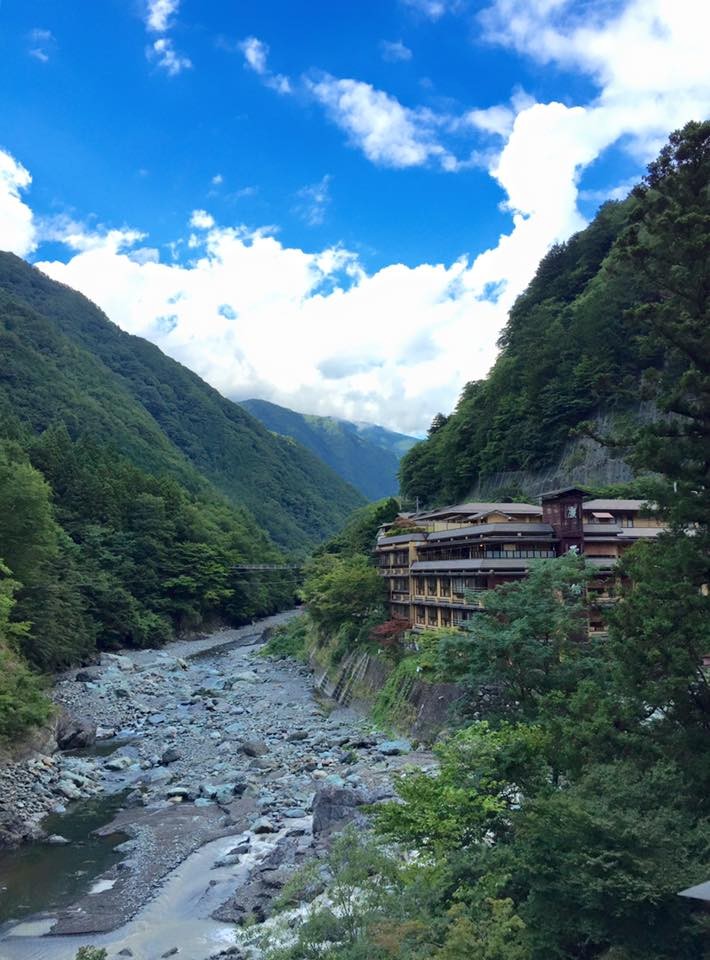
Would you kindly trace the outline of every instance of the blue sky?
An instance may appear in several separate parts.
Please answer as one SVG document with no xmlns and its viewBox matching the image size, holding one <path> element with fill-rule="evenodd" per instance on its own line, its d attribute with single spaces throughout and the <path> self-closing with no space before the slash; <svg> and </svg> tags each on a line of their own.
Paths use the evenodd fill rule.
<svg viewBox="0 0 710 960">
<path fill-rule="evenodd" d="M 348 416 L 420 433 L 438 409 L 450 410 L 464 381 L 483 375 L 495 356 L 495 341 L 509 307 L 549 245 L 580 229 L 605 197 L 622 196 L 673 127 L 707 114 L 709 83 L 702 38 L 707 9 L 693 0 L 579 3 L 562 0 L 342 0 L 336 3 L 269 0 L 5 0 L 0 5 L 0 248 L 11 249 L 91 296 L 121 326 L 153 340 L 231 397 L 262 396 L 302 410 Z"/>
</svg>

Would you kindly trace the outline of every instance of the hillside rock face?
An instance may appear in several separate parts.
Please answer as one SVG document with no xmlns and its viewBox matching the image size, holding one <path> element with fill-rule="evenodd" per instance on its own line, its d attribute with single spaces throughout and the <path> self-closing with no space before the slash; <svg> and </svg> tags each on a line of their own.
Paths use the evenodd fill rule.
<svg viewBox="0 0 710 960">
<path fill-rule="evenodd" d="M 466 384 L 454 412 L 434 417 L 427 439 L 413 447 L 401 460 L 402 494 L 427 506 L 490 497 L 494 492 L 530 495 L 570 483 L 602 485 L 630 480 L 632 471 L 612 450 L 575 437 L 580 424 L 594 420 L 602 432 L 625 414 L 638 421 L 653 418 L 653 406 L 641 406 L 642 382 L 650 383 L 666 361 L 662 343 L 642 338 L 635 310 L 654 295 L 649 280 L 628 265 L 619 242 L 629 222 L 633 200 L 604 204 L 592 223 L 565 243 L 554 246 L 540 264 L 532 282 L 514 304 L 500 338 L 501 352 L 486 378 Z"/>
<path fill-rule="evenodd" d="M 477 500 L 495 499 L 501 490 L 517 490 L 526 497 L 535 498 L 541 491 L 573 485 L 596 487 L 629 482 L 635 477 L 631 467 L 609 447 L 605 447 L 588 437 L 569 440 L 559 458 L 548 466 L 537 470 L 518 470 L 500 471 L 480 480 L 464 499 Z M 609 435 L 617 425 L 618 415 L 601 413 L 590 419 L 596 431 L 600 436 Z M 637 423 L 647 423 L 656 419 L 656 410 L 651 404 L 639 406 L 628 411 L 624 416 Z"/>
</svg>

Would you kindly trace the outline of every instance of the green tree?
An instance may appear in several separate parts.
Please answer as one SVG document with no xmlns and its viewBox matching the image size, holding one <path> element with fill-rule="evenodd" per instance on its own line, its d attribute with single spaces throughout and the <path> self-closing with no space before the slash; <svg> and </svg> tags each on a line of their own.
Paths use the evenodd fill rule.
<svg viewBox="0 0 710 960">
<path fill-rule="evenodd" d="M 440 769 L 434 774 L 414 770 L 402 776 L 397 783 L 398 803 L 386 803 L 376 809 L 376 823 L 381 833 L 404 846 L 431 853 L 440 861 L 462 853 L 470 853 L 487 839 L 491 841 L 507 837 L 510 832 L 512 811 L 520 807 L 525 798 L 538 792 L 550 781 L 550 769 L 545 757 L 546 744 L 543 730 L 534 726 L 502 724 L 499 729 L 492 729 L 486 721 L 472 724 L 436 748 Z"/>
<path fill-rule="evenodd" d="M 527 578 L 504 584 L 480 596 L 483 611 L 467 623 L 465 632 L 447 634 L 442 640 L 440 656 L 445 673 L 465 684 L 471 710 L 488 715 L 536 717 L 543 698 L 554 691 L 571 691 L 583 677 L 593 672 L 596 663 L 593 642 L 588 638 L 586 585 L 591 575 L 582 558 L 571 554 L 561 558 L 537 561 L 531 564 Z"/>
<path fill-rule="evenodd" d="M 689 122 L 682 130 L 674 132 L 658 158 L 649 167 L 643 182 L 633 191 L 636 201 L 629 225 L 619 242 L 621 260 L 645 278 L 649 294 L 630 313 L 635 330 L 646 350 L 663 345 L 664 363 L 654 378 L 655 397 L 661 409 L 672 417 L 638 431 L 632 453 L 636 464 L 656 471 L 675 484 L 674 492 L 667 491 L 665 503 L 674 521 L 710 524 L 710 500 L 707 495 L 710 478 L 710 264 L 707 251 L 710 234 L 710 122 Z"/>
<path fill-rule="evenodd" d="M 384 615 L 385 586 L 383 580 L 365 556 L 356 554 L 344 558 L 326 555 L 313 561 L 308 569 L 303 588 L 303 596 L 312 619 L 318 629 L 325 633 L 333 633 L 346 623 L 364 624 L 375 615 Z"/>
<path fill-rule="evenodd" d="M 29 624 L 12 620 L 14 595 L 19 585 L 11 579 L 9 568 L 0 560 L 0 740 L 10 739 L 21 733 L 28 727 L 43 724 L 48 718 L 51 711 L 50 703 L 44 694 L 40 678 L 30 670 L 19 654 L 19 646 L 29 632 Z"/>
</svg>

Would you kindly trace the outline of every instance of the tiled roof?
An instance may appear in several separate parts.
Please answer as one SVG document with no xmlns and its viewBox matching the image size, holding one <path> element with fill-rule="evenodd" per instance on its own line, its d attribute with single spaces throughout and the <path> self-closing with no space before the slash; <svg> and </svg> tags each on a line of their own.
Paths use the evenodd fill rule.
<svg viewBox="0 0 710 960">
<path fill-rule="evenodd" d="M 511 516 L 522 515 L 541 515 L 542 511 L 541 507 L 532 504 L 503 502 L 466 502 L 445 507 L 430 511 L 422 512 L 416 515 L 417 519 L 422 519 L 426 518 L 433 519 L 444 516 L 461 514 L 485 516 L 492 512 L 500 512 Z"/>
<path fill-rule="evenodd" d="M 530 562 L 534 562 L 534 558 L 528 559 L 513 559 L 483 558 L 481 559 L 471 559 L 436 561 L 415 561 L 411 566 L 412 572 L 424 572 L 432 570 L 457 571 L 504 570 L 510 570 L 527 569 Z"/>
<path fill-rule="evenodd" d="M 623 511 L 632 512 L 641 510 L 648 502 L 644 500 L 630 499 L 592 499 L 584 502 L 582 506 L 583 511 Z"/>
<path fill-rule="evenodd" d="M 525 535 L 539 537 L 543 535 L 552 536 L 554 532 L 551 525 L 542 523 L 522 522 L 520 523 L 508 523 L 469 525 L 455 529 L 430 533 L 427 538 L 427 542 L 438 541 L 468 537 L 484 536 L 490 534 L 498 534 L 508 535 L 512 538 L 518 539 L 518 533 Z"/>
</svg>

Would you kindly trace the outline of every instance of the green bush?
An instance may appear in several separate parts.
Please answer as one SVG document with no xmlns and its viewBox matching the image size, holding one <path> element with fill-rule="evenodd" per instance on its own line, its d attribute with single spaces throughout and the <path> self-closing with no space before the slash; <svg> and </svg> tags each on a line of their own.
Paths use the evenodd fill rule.
<svg viewBox="0 0 710 960">
<path fill-rule="evenodd" d="M 266 657 L 273 657 L 278 659 L 287 657 L 295 659 L 301 662 L 306 662 L 308 656 L 307 649 L 310 636 L 310 628 L 309 621 L 306 615 L 301 615 L 275 628 L 268 640 L 259 651 L 259 656 Z"/>
</svg>

